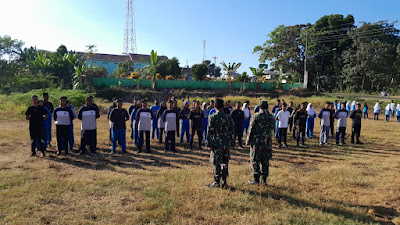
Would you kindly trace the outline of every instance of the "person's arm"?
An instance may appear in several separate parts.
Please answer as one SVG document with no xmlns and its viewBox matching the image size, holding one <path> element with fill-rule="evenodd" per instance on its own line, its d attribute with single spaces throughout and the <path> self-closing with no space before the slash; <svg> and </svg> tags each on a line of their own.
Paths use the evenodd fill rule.
<svg viewBox="0 0 400 225">
<path fill-rule="evenodd" d="M 97 106 L 95 107 L 96 115 L 96 119 L 100 118 L 99 108 Z"/>
<path fill-rule="evenodd" d="M 129 120 L 129 116 L 128 112 L 124 109 L 124 117 L 125 121 L 128 121 Z"/>
<path fill-rule="evenodd" d="M 140 118 L 140 113 L 142 110 L 143 109 L 139 109 L 136 113 L 135 118 L 136 122 L 138 122 Z"/>
<path fill-rule="evenodd" d="M 25 114 L 26 116 L 26 120 L 29 120 L 31 116 L 31 108 L 28 108 Z"/>
<path fill-rule="evenodd" d="M 43 107 L 43 119 L 46 120 L 49 118 L 48 112 L 50 112 L 47 108 Z"/>
<path fill-rule="evenodd" d="M 340 111 L 336 111 L 333 115 L 333 118 L 337 118 L 338 119 L 338 118 L 337 115 L 338 117 L 338 112 Z"/>
<path fill-rule="evenodd" d="M 114 122 L 114 118 L 113 113 L 114 109 L 112 109 L 109 114 L 108 119 L 112 122 Z"/>
<path fill-rule="evenodd" d="M 82 120 L 82 112 L 83 114 L 82 110 L 83 112 L 83 107 L 81 107 L 78 112 L 78 119 L 81 120 Z"/>
<path fill-rule="evenodd" d="M 324 110 L 323 108 L 319 113 L 318 116 L 320 118 L 322 118 L 322 114 Z"/>
<path fill-rule="evenodd" d="M 275 117 L 276 121 L 279 121 L 279 118 L 281 113 L 280 112 L 282 111 L 279 111 L 276 115 Z"/>
<path fill-rule="evenodd" d="M 255 122 L 254 117 L 250 120 L 249 131 L 249 133 L 248 133 L 246 141 L 246 145 L 248 145 L 253 146 L 253 142 L 254 130 L 253 132 Z"/>
<path fill-rule="evenodd" d="M 209 147 L 210 151 L 214 151 L 215 143 L 215 127 L 213 118 L 212 115 L 209 119 L 207 129 L 207 139 L 206 146 Z"/>
<path fill-rule="evenodd" d="M 354 119 L 355 115 L 355 111 L 354 111 L 350 114 L 350 118 L 353 119 Z"/>
<path fill-rule="evenodd" d="M 57 114 L 58 108 L 56 108 L 53 113 L 53 117 L 56 122 L 57 120 Z"/>
<path fill-rule="evenodd" d="M 71 123 L 75 118 L 75 117 L 74 113 L 73 113 L 71 108 L 66 109 L 68 110 L 70 117 Z"/>
</svg>

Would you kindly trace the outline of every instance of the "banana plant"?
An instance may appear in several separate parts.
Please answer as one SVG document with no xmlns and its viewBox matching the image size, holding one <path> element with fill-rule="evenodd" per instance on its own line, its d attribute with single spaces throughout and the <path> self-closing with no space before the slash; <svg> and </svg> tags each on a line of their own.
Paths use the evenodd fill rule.
<svg viewBox="0 0 400 225">
<path fill-rule="evenodd" d="M 141 58 L 141 60 L 147 62 L 149 64 L 148 66 L 151 77 L 152 83 L 152 89 L 155 89 L 156 85 L 156 69 L 160 62 L 158 59 L 157 54 L 153 49 L 150 54 L 150 60 L 146 60 L 143 58 Z"/>
<path fill-rule="evenodd" d="M 223 69 L 226 73 L 227 72 L 229 80 L 229 87 L 231 91 L 232 88 L 232 77 L 231 77 L 233 73 L 237 72 L 237 71 L 241 65 L 241 63 L 231 63 L 233 64 L 229 63 L 228 66 L 224 61 L 222 62 L 221 63 L 222 67 L 223 65 Z"/>
<path fill-rule="evenodd" d="M 267 66 L 262 66 L 264 67 L 258 68 L 249 67 L 251 71 L 256 78 L 256 90 L 259 91 L 260 89 L 260 85 L 259 78 L 263 76 L 264 70 L 267 69 Z"/>
</svg>

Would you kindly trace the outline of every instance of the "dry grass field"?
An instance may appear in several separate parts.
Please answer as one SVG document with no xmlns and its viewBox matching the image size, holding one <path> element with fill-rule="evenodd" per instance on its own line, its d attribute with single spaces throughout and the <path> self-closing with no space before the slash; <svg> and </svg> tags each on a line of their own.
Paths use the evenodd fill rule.
<svg viewBox="0 0 400 225">
<path fill-rule="evenodd" d="M 162 152 L 164 146 L 152 141 L 152 154 L 142 153 L 138 155 L 132 141 L 128 137 L 128 154 L 109 155 L 108 126 L 106 115 L 102 114 L 98 122 L 98 140 L 99 154 L 95 156 L 81 156 L 76 152 L 68 156 L 55 156 L 55 147 L 49 148 L 46 158 L 30 157 L 28 122 L 21 118 L 10 121 L 2 118 L 0 124 L 0 224 L 7 224 L 400 224 L 400 124 L 392 120 L 388 123 L 383 121 L 363 120 L 362 137 L 363 145 L 351 145 L 348 137 L 346 146 L 331 145 L 320 147 L 317 138 L 306 140 L 307 148 L 296 147 L 294 141 L 289 137 L 289 148 L 281 149 L 274 148 L 268 187 L 247 185 L 247 180 L 251 178 L 248 149 L 232 150 L 228 183 L 232 188 L 225 190 L 207 188 L 207 184 L 213 181 L 211 167 L 209 161 L 209 153 L 206 149 L 189 151 L 187 143 L 178 144 L 178 154 Z M 74 151 L 78 149 L 80 141 L 80 122 L 75 120 L 75 142 Z M 316 123 L 315 134 L 319 136 L 319 119 Z M 352 128 L 347 127 L 347 138 Z M 53 134 L 52 146 L 56 145 Z"/>
</svg>

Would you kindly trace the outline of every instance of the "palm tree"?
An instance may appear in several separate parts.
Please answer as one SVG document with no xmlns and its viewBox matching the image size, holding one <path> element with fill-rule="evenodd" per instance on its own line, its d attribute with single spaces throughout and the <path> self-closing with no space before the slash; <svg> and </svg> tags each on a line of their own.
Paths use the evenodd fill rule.
<svg viewBox="0 0 400 225">
<path fill-rule="evenodd" d="M 233 64 L 229 63 L 228 66 L 225 62 L 221 62 L 222 67 L 223 65 L 223 69 L 226 73 L 227 72 L 229 79 L 229 87 L 231 91 L 232 87 L 232 77 L 231 77 L 233 73 L 237 72 L 238 69 L 241 65 L 241 63 L 231 63 Z"/>
<path fill-rule="evenodd" d="M 257 91 L 261 89 L 260 88 L 259 78 L 263 76 L 263 73 L 266 68 L 267 70 L 267 66 L 262 66 L 264 67 L 258 68 L 249 67 L 251 71 L 256 78 L 256 89 Z"/>
<path fill-rule="evenodd" d="M 156 85 L 156 69 L 160 62 L 159 60 L 158 62 L 157 51 L 156 53 L 153 49 L 150 54 L 150 60 L 144 60 L 142 57 L 141 60 L 146 62 L 150 65 L 148 65 L 151 77 L 152 77 L 152 89 L 155 89 Z"/>
</svg>

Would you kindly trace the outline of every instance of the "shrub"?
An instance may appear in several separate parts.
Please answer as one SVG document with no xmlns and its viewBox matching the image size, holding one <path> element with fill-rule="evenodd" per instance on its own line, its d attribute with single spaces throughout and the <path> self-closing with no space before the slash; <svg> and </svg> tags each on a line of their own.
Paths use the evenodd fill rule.
<svg viewBox="0 0 400 225">
<path fill-rule="evenodd" d="M 127 99 L 130 94 L 130 92 L 124 89 L 118 88 L 104 88 L 106 89 L 99 90 L 96 95 L 96 97 L 106 99 L 110 101 L 115 97 L 120 98 Z"/>
<path fill-rule="evenodd" d="M 158 72 L 156 75 L 156 79 L 159 80 L 163 79 L 162 78 L 162 77 Z"/>
<path fill-rule="evenodd" d="M 150 80 L 151 78 L 151 76 L 147 76 L 146 79 Z"/>
<path fill-rule="evenodd" d="M 175 78 L 171 75 L 168 75 L 166 78 L 166 80 L 173 80 Z"/>
</svg>

